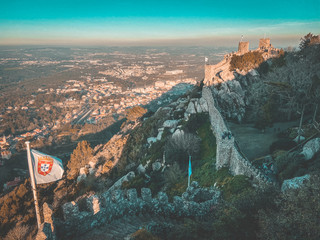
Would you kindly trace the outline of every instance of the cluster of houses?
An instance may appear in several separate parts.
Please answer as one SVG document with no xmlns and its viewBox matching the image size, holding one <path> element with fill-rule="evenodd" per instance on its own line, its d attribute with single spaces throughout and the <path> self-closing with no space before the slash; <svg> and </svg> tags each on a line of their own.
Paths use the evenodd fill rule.
<svg viewBox="0 0 320 240">
<path fill-rule="evenodd" d="M 0 139 L 1 158 L 2 159 L 7 159 L 7 160 L 11 158 L 12 154 L 10 150 L 9 149 L 10 145 L 7 141 L 6 137 L 4 135 L 3 138 Z M 0 166 L 3 166 L 4 164 L 4 160 L 0 160 Z"/>
</svg>

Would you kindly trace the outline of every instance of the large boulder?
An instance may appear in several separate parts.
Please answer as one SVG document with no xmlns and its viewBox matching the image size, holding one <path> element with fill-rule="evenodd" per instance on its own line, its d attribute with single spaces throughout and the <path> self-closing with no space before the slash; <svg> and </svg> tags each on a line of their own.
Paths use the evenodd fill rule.
<svg viewBox="0 0 320 240">
<path fill-rule="evenodd" d="M 308 174 L 305 175 L 300 177 L 296 177 L 291 179 L 288 179 L 284 181 L 281 187 L 281 191 L 284 192 L 291 189 L 295 189 L 299 188 L 304 185 L 304 183 L 310 179 L 310 175 Z"/>
<path fill-rule="evenodd" d="M 196 112 L 194 103 L 191 101 L 190 101 L 186 110 L 186 113 L 189 114 L 195 114 Z"/>
<path fill-rule="evenodd" d="M 304 150 L 300 153 L 304 156 L 305 160 L 309 160 L 313 158 L 314 155 L 320 151 L 320 138 L 316 138 L 311 140 L 304 145 L 303 149 Z"/>
<path fill-rule="evenodd" d="M 154 162 L 152 165 L 152 170 L 155 171 L 159 171 L 161 168 L 161 163 L 159 162 Z"/>
<path fill-rule="evenodd" d="M 145 167 L 141 164 L 137 167 L 137 170 L 138 174 L 144 175 L 146 172 L 146 171 Z"/>
<path fill-rule="evenodd" d="M 220 86 L 212 87 L 212 91 L 214 99 L 216 99 L 220 108 L 221 114 L 225 117 L 234 119 L 239 121 L 240 123 L 243 118 L 245 113 L 245 93 L 241 86 L 241 84 L 236 80 L 231 80 L 233 81 L 224 82 L 219 85 Z"/>
<path fill-rule="evenodd" d="M 199 103 L 203 112 L 208 112 L 208 105 L 205 99 L 201 97 L 199 101 Z"/>
<path fill-rule="evenodd" d="M 174 128 L 176 128 L 178 124 L 178 120 L 167 120 L 163 123 L 163 127 Z"/>
<path fill-rule="evenodd" d="M 151 144 L 157 142 L 157 138 L 155 137 L 150 137 L 146 139 L 148 140 L 147 141 L 150 146 Z"/>
</svg>

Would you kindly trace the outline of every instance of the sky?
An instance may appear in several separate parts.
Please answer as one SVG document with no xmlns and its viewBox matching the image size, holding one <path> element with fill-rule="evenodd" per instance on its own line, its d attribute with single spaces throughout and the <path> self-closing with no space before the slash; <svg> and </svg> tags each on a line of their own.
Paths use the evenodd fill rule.
<svg viewBox="0 0 320 240">
<path fill-rule="evenodd" d="M 226 1 L 220 0 L 194 0 L 190 1 L 164 0 L 157 1 L 147 0 L 79 0 L 75 1 L 67 0 L 0 0 L 0 45 L 100 45 L 206 45 L 229 46 L 239 41 L 242 34 L 244 40 L 257 40 L 265 36 L 271 38 L 279 45 L 296 45 L 300 38 L 310 32 L 320 34 L 320 0 L 277 0 L 259 1 L 248 0 L 242 1 L 230 0 Z"/>
</svg>

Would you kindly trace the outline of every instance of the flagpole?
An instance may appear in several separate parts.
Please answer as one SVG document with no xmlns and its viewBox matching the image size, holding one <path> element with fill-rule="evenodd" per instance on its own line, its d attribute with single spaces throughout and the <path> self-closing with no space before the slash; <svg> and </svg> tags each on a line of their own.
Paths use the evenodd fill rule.
<svg viewBox="0 0 320 240">
<path fill-rule="evenodd" d="M 190 170 L 190 165 L 191 157 L 189 154 L 189 161 L 188 174 L 188 189 L 190 186 L 190 175 L 191 177 Z"/>
<path fill-rule="evenodd" d="M 34 176 L 33 167 L 31 159 L 30 146 L 29 147 L 30 142 L 28 141 L 27 141 L 25 143 L 27 147 L 27 150 L 28 164 L 30 176 L 32 189 L 33 193 L 34 201 L 35 206 L 36 214 L 38 229 L 40 229 L 41 221 L 39 207 L 38 202 L 37 193 Z"/>
</svg>

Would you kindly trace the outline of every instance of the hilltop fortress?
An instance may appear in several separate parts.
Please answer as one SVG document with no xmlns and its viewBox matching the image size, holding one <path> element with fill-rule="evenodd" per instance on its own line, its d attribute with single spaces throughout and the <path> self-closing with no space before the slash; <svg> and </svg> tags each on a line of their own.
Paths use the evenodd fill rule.
<svg viewBox="0 0 320 240">
<path fill-rule="evenodd" d="M 223 82 L 233 80 L 235 77 L 235 73 L 242 74 L 246 74 L 246 72 L 235 70 L 237 71 L 230 71 L 230 64 L 231 60 L 234 55 L 240 56 L 250 52 L 260 52 L 264 60 L 274 57 L 278 56 L 280 49 L 274 48 L 271 43 L 270 38 L 263 38 L 259 40 L 259 47 L 254 50 L 249 50 L 249 42 L 245 41 L 240 41 L 238 45 L 238 51 L 235 53 L 230 53 L 225 55 L 223 60 L 216 65 L 212 65 L 206 64 L 205 67 L 205 73 L 204 84 L 208 86 L 217 84 Z"/>
</svg>

